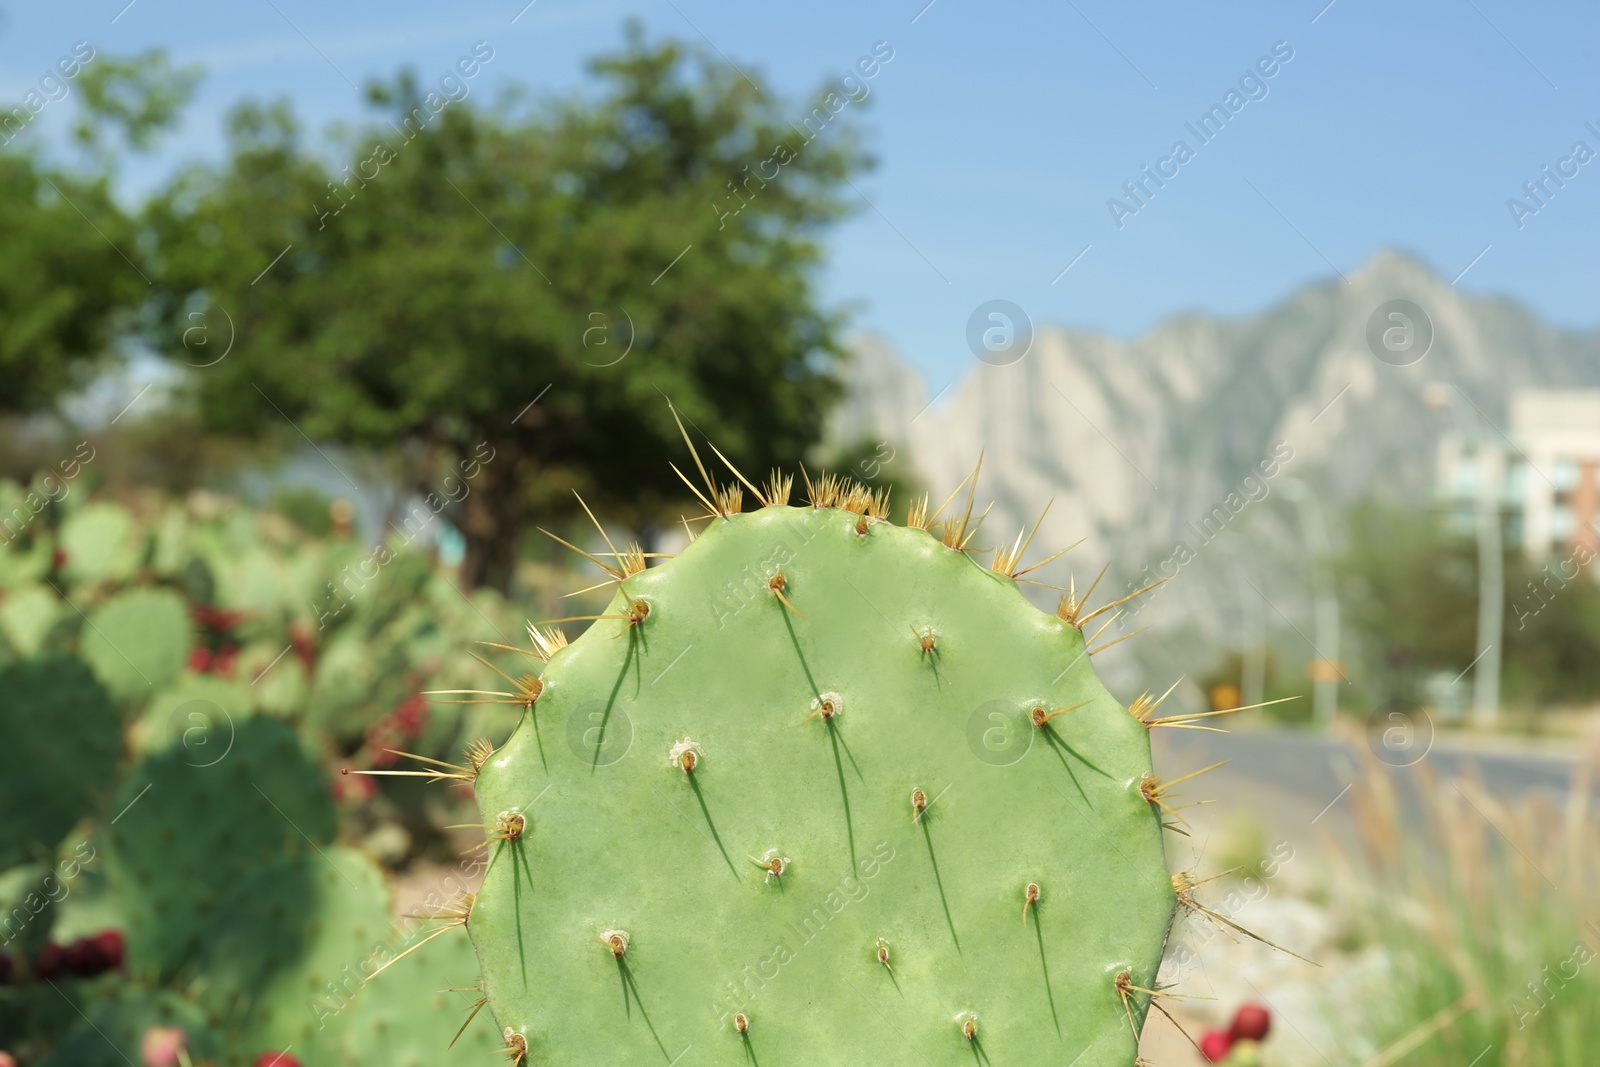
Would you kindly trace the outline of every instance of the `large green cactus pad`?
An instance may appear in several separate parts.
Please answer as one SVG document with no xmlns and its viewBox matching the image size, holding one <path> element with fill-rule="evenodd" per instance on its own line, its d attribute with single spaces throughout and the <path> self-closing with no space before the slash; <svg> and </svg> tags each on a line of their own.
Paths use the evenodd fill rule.
<svg viewBox="0 0 1600 1067">
<path fill-rule="evenodd" d="M 90 613 L 80 639 L 82 655 L 118 700 L 135 701 L 147 698 L 182 669 L 193 641 L 188 609 L 180 596 L 170 590 L 137 588 L 115 594 Z"/>
<path fill-rule="evenodd" d="M 136 571 L 143 549 L 144 534 L 132 513 L 119 505 L 107 502 L 91 502 L 72 510 L 62 522 L 59 543 L 66 556 L 65 576 L 72 584 L 89 584 L 126 579 Z"/>
<path fill-rule="evenodd" d="M 336 817 L 325 776 L 302 752 L 291 727 L 275 719 L 257 716 L 234 721 L 225 715 L 175 734 L 172 746 L 136 768 L 111 809 L 119 813 L 108 830 L 108 873 L 126 916 L 129 966 L 137 972 L 170 974 L 191 958 L 209 922 L 249 873 L 283 855 L 313 855 L 332 840 Z M 289 890 L 309 893 L 304 878 Z M 287 880 L 308 868 L 303 865 L 283 874 Z"/>
<path fill-rule="evenodd" d="M 527 827 L 509 840 L 490 840 L 490 865 L 468 924 L 498 1024 L 524 1036 L 528 1063 L 668 1064 L 692 1047 L 692 1063 L 776 1066 L 827 1063 L 1071 1063 L 1079 1067 L 1127 1067 L 1148 1000 L 1117 985 L 1152 988 L 1174 905 L 1157 813 L 1141 789 L 1151 769 L 1147 730 L 1096 679 L 1078 629 L 1029 605 L 1014 583 L 920 529 L 867 521 L 845 510 L 778 507 L 718 519 L 676 559 L 625 580 L 605 618 L 548 662 L 541 695 L 475 782 L 485 823 L 505 825 L 501 812 L 522 812 Z M 672 753 L 687 737 L 698 747 L 692 774 Z M 1032 714 L 1081 705 L 1036 728 Z M 620 959 L 605 941 L 616 930 L 628 938 Z M 775 856 L 787 860 L 779 877 L 761 865 Z M 914 789 L 929 805 L 914 819 Z"/>
<path fill-rule="evenodd" d="M 51 856 L 63 835 L 107 793 L 120 751 L 120 723 L 109 696 L 84 665 L 74 658 L 62 656 L 32 661 L 20 661 L 0 670 L 0 807 L 0 867 Z"/>
<path fill-rule="evenodd" d="M 222 1048 L 221 1042 L 208 1028 L 204 1011 L 194 1001 L 167 990 L 147 989 L 120 982 L 110 982 L 90 1003 L 78 1004 L 73 998 L 81 995 L 81 988 L 65 992 L 42 989 L 57 1001 L 68 1000 L 67 1011 L 82 1011 L 71 1016 L 75 1023 L 55 1049 L 40 1062 L 41 1067 L 105 1067 L 110 1064 L 141 1064 L 140 1038 L 152 1026 L 175 1027 L 185 1032 L 191 1063 L 212 1063 Z"/>
</svg>

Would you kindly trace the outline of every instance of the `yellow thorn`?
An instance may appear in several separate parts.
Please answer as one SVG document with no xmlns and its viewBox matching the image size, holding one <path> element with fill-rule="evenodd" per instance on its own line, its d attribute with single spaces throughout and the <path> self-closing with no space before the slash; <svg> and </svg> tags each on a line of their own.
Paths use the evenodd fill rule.
<svg viewBox="0 0 1600 1067">
<path fill-rule="evenodd" d="M 607 545 L 613 558 L 617 558 L 619 554 L 607 533 L 579 494 L 574 488 L 574 495 Z"/>
<path fill-rule="evenodd" d="M 1203 768 L 1165 782 L 1163 787 L 1167 788 L 1193 779 L 1227 764 L 1230 760 L 1222 760 Z"/>
<path fill-rule="evenodd" d="M 1170 578 L 1161 578 L 1117 600 L 1107 604 L 1084 616 L 1079 622 L 1080 627 L 1098 615 L 1116 607 L 1170 580 Z"/>
<path fill-rule="evenodd" d="M 564 546 L 580 554 L 608 573 L 612 575 L 614 580 L 620 580 L 626 576 L 622 571 L 604 562 L 599 558 L 541 527 L 536 527 L 540 532 L 545 534 Z"/>
<path fill-rule="evenodd" d="M 695 448 L 684 427 L 681 419 L 669 399 L 669 409 L 672 413 L 685 442 L 689 449 L 699 471 L 706 483 L 708 489 L 714 498 L 717 494 L 716 486 L 708 474 Z"/>
<path fill-rule="evenodd" d="M 1033 709 L 1031 720 L 1034 726 L 1039 729 L 1045 729 L 1050 719 L 1055 717 L 1083 707 L 1092 701 L 1085 700 L 1081 702 L 1054 710 L 1047 713 L 1042 706 L 1037 706 Z"/>
<path fill-rule="evenodd" d="M 992 569 L 1014 579 L 1018 577 L 1017 567 L 1053 504 L 1053 497 L 1047 503 L 1025 539 L 1021 531 L 1011 550 L 996 550 Z"/>
<path fill-rule="evenodd" d="M 487 997 L 483 997 L 478 1000 L 469 1012 L 466 1019 L 457 1033 L 447 1047 L 448 1048 L 452 1047 L 481 1010 L 488 1002 Z"/>
<path fill-rule="evenodd" d="M 1196 720 L 1252 710 L 1300 699 L 1297 695 L 1246 706 L 1195 713 L 1183 713 L 1158 719 L 1146 721 L 1148 726 L 1167 726 L 1186 725 Z"/>
<path fill-rule="evenodd" d="M 1112 640 L 1101 646 L 1089 650 L 1088 654 L 1092 656 L 1101 652 L 1123 641 L 1139 635 L 1147 630 L 1149 627 L 1142 627 Z"/>
<path fill-rule="evenodd" d="M 388 968 L 434 939 L 448 932 L 458 926 L 464 927 L 466 923 L 466 918 L 458 920 L 453 920 L 442 927 L 434 931 L 392 959 L 383 964 L 368 976 L 367 981 L 371 981 Z"/>
<path fill-rule="evenodd" d="M 769 506 L 769 499 L 752 483 L 717 449 L 715 445 L 708 441 L 708 445 L 718 457 L 752 493 L 761 503 L 763 507 Z"/>
<path fill-rule="evenodd" d="M 906 524 L 907 528 L 918 528 L 926 530 L 930 525 L 928 513 L 929 498 L 926 493 L 920 498 L 909 504 Z"/>
<path fill-rule="evenodd" d="M 1128 708 L 1129 712 L 1136 718 L 1148 725 L 1150 716 L 1170 695 L 1183 680 L 1185 676 L 1180 676 L 1161 696 L 1152 700 L 1147 692 L 1141 693 Z"/>
<path fill-rule="evenodd" d="M 940 506 L 931 515 L 927 517 L 927 527 L 931 529 L 931 525 L 938 519 L 938 517 L 973 476 L 974 475 L 968 475 L 952 490 L 950 494 Z"/>
<path fill-rule="evenodd" d="M 1120 618 L 1120 612 L 1109 619 L 1098 629 L 1094 635 L 1088 638 L 1085 642 L 1086 648 L 1092 645 L 1094 641 L 1098 639 L 1100 635 Z"/>
<path fill-rule="evenodd" d="M 669 466 L 707 509 L 710 517 L 716 517 L 722 514 L 717 508 L 677 467 L 675 463 L 669 462 Z M 712 492 L 715 497 L 716 491 L 713 486 Z"/>
<path fill-rule="evenodd" d="M 484 646 L 517 653 L 535 658 L 544 659 L 548 659 L 538 655 L 536 651 L 531 650 L 489 641 L 479 641 L 478 643 Z"/>
<path fill-rule="evenodd" d="M 808 501 L 814 506 L 816 506 L 816 492 L 805 468 L 803 462 L 799 464 L 801 473 L 806 485 L 807 495 Z"/>
<path fill-rule="evenodd" d="M 771 474 L 770 480 L 766 484 L 766 491 L 763 498 L 766 506 L 787 506 L 792 489 L 793 476 L 774 468 Z"/>
<path fill-rule="evenodd" d="M 1022 576 L 1042 568 L 1083 543 L 1086 538 L 1080 538 L 1079 540 L 1049 556 L 1038 563 L 1017 572 L 1012 576 L 1021 581 Z"/>
<path fill-rule="evenodd" d="M 1096 578 L 1077 605 L 1079 612 L 1086 606 L 1088 601 L 1092 596 L 1099 583 L 1103 578 L 1109 567 L 1109 560 L 1102 568 Z M 1076 617 L 1072 620 L 1074 625 L 1078 625 L 1081 630 L 1083 621 L 1079 619 Z"/>
</svg>

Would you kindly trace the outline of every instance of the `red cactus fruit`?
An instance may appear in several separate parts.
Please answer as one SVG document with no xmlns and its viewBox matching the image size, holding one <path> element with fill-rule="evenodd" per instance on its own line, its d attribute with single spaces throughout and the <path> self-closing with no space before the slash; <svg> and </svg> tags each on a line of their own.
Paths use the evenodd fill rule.
<svg viewBox="0 0 1600 1067">
<path fill-rule="evenodd" d="M 99 975 L 106 969 L 102 951 L 95 939 L 86 937 L 76 939 L 65 946 L 62 956 L 62 969 L 67 973 L 76 977 L 89 978 Z"/>
<path fill-rule="evenodd" d="M 120 969 L 124 966 L 125 943 L 124 936 L 119 929 L 109 928 L 95 935 L 93 940 L 98 944 L 106 969 Z"/>
<path fill-rule="evenodd" d="M 290 627 L 289 638 L 295 654 L 300 660 L 305 669 L 309 672 L 315 668 L 317 656 L 316 644 L 309 632 L 296 623 Z"/>
<path fill-rule="evenodd" d="M 1270 1014 L 1265 1006 L 1258 1004 L 1244 1004 L 1237 1010 L 1229 1033 L 1233 1040 L 1250 1040 L 1259 1041 L 1265 1039 L 1270 1029 Z"/>
<path fill-rule="evenodd" d="M 70 559 L 65 549 L 57 547 L 53 550 L 52 557 L 52 570 L 59 570 L 65 567 Z"/>
<path fill-rule="evenodd" d="M 1215 1030 L 1207 1030 L 1202 1034 L 1199 1045 L 1202 1054 L 1208 1063 L 1218 1063 L 1225 1059 L 1228 1055 L 1233 1043 L 1233 1039 L 1228 1033 Z"/>
<path fill-rule="evenodd" d="M 236 645 L 229 644 L 222 646 L 212 661 L 212 673 L 221 676 L 231 676 L 237 660 L 239 649 Z"/>
<path fill-rule="evenodd" d="M 65 951 L 62 946 L 54 943 L 48 943 L 39 952 L 35 961 L 35 972 L 41 979 L 50 980 L 60 975 L 64 967 L 65 959 Z"/>
<path fill-rule="evenodd" d="M 184 1032 L 176 1027 L 153 1026 L 145 1030 L 140 1040 L 140 1055 L 144 1067 L 181 1067 L 187 1047 L 187 1038 Z"/>
<path fill-rule="evenodd" d="M 425 698 L 420 693 L 404 698 L 389 714 L 388 719 L 398 731 L 410 739 L 419 735 L 425 726 L 428 707 Z"/>
<path fill-rule="evenodd" d="M 202 647 L 196 647 L 191 650 L 187 662 L 189 669 L 201 673 L 209 672 L 213 659 L 213 654 L 209 649 Z"/>
<path fill-rule="evenodd" d="M 197 623 L 206 628 L 220 633 L 232 630 L 244 617 L 244 612 L 219 608 L 212 605 L 197 604 L 191 607 L 191 615 Z"/>
<path fill-rule="evenodd" d="M 290 1055 L 287 1051 L 282 1052 L 268 1051 L 262 1053 L 254 1062 L 254 1067 L 301 1067 L 300 1062 L 297 1058 Z"/>
</svg>

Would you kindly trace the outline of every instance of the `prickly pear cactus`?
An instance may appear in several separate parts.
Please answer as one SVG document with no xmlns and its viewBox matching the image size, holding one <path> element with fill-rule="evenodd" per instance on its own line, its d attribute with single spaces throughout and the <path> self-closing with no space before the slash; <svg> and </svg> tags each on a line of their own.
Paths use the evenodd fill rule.
<svg viewBox="0 0 1600 1067">
<path fill-rule="evenodd" d="M 0 670 L 0 832 L 0 868 L 52 854 L 63 836 L 109 792 L 120 749 L 120 723 L 108 694 L 79 660 L 64 656 L 16 663 Z"/>
<path fill-rule="evenodd" d="M 140 1037 L 152 1026 L 177 1027 L 186 1035 L 189 1056 L 192 1063 L 216 1062 L 215 1057 L 223 1046 L 210 1031 L 202 1009 L 189 999 L 168 990 L 149 990 L 114 982 L 83 1017 L 73 1016 L 75 1024 L 52 1052 L 40 1062 L 42 1067 L 98 1067 L 110 1063 L 140 1063 Z"/>
<path fill-rule="evenodd" d="M 290 725 L 260 716 L 237 719 L 210 706 L 192 712 L 180 707 L 172 724 L 172 745 L 135 768 L 109 810 L 117 813 L 107 832 L 109 878 L 125 915 L 130 970 L 171 976 L 202 944 L 203 933 L 213 918 L 228 906 L 242 881 L 264 864 L 287 855 L 315 857 L 334 837 L 335 814 L 323 774 L 304 754 Z M 279 889 L 309 898 L 309 863 L 284 872 Z"/>
<path fill-rule="evenodd" d="M 525 711 L 508 741 L 491 755 L 475 754 L 475 787 L 488 837 L 488 871 L 465 924 L 479 955 L 486 995 L 514 1063 L 678 1063 L 729 1064 L 1052 1062 L 1094 1067 L 1131 1064 L 1176 901 L 1163 853 L 1160 791 L 1152 777 L 1147 725 L 1108 694 L 1093 672 L 1073 606 L 1060 617 L 1033 608 L 1017 588 L 1015 552 L 981 562 L 965 551 L 969 519 L 934 526 L 921 511 L 905 529 L 881 520 L 885 502 L 830 480 L 812 498 L 825 506 L 789 507 L 783 484 L 768 485 L 760 511 L 738 514 L 737 490 L 711 490 L 718 514 L 679 557 L 649 569 L 630 552 L 600 557 L 620 586 L 606 614 L 567 648 L 536 641 L 545 669 L 514 684 Z"/>
<path fill-rule="evenodd" d="M 60 546 L 66 557 L 64 576 L 74 585 L 123 580 L 131 576 L 137 568 L 143 548 L 141 531 L 134 515 L 119 505 L 106 502 L 90 502 L 72 510 L 63 521 L 60 533 Z"/>
<path fill-rule="evenodd" d="M 117 699 L 131 702 L 145 699 L 180 671 L 192 643 L 192 630 L 186 605 L 178 594 L 168 589 L 133 588 L 115 594 L 91 612 L 80 638 L 82 655 Z"/>
</svg>

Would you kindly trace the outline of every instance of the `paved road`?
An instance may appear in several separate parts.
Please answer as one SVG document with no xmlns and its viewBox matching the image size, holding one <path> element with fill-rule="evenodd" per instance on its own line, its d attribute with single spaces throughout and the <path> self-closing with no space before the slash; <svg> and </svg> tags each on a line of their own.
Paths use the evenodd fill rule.
<svg viewBox="0 0 1600 1067">
<path fill-rule="evenodd" d="M 1168 730 L 1156 732 L 1155 765 L 1163 777 L 1171 778 L 1222 760 L 1230 761 L 1224 767 L 1182 787 L 1191 799 L 1217 797 L 1221 811 L 1247 812 L 1266 824 L 1275 835 L 1305 840 L 1319 827 L 1341 834 L 1349 830 L 1350 808 L 1345 789 L 1363 776 L 1370 762 L 1355 746 L 1360 741 L 1317 734 L 1286 731 L 1235 731 L 1227 734 Z M 1430 771 L 1444 782 L 1472 771 L 1492 795 L 1509 801 L 1534 791 L 1558 800 L 1565 799 L 1577 765 L 1577 746 L 1566 752 L 1524 752 L 1471 748 L 1440 739 L 1429 745 L 1426 736 L 1406 735 L 1397 725 L 1387 737 L 1380 731 L 1367 735 L 1369 753 L 1387 766 L 1406 805 L 1416 804 L 1416 785 Z"/>
</svg>

